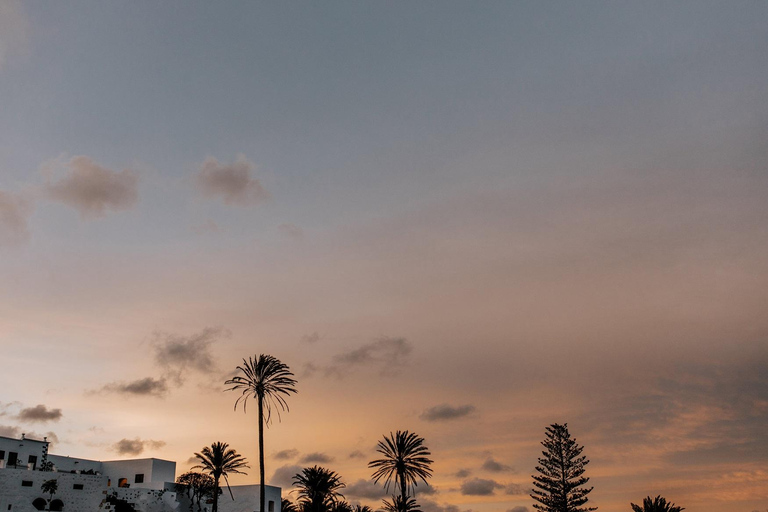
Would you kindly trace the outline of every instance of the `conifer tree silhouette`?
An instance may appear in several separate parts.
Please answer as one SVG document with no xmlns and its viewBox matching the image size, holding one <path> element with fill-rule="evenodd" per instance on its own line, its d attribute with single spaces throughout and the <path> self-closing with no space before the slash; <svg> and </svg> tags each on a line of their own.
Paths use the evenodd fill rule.
<svg viewBox="0 0 768 512">
<path fill-rule="evenodd" d="M 547 449 L 542 452 L 543 457 L 538 459 L 539 466 L 535 467 L 539 475 L 532 475 L 534 488 L 530 496 L 537 501 L 533 506 L 536 510 L 544 512 L 586 512 L 596 510 L 597 507 L 581 508 L 588 500 L 587 495 L 594 489 L 582 487 L 590 480 L 584 476 L 585 466 L 590 462 L 586 457 L 581 455 L 583 447 L 578 445 L 575 440 L 571 438 L 566 425 L 553 424 L 546 428 L 546 438 L 541 444 Z"/>
</svg>

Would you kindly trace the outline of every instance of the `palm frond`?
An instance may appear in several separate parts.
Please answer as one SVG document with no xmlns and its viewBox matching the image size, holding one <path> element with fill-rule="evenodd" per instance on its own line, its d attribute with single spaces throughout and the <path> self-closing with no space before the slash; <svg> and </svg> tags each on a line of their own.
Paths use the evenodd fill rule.
<svg viewBox="0 0 768 512">
<path fill-rule="evenodd" d="M 280 411 L 289 411 L 288 405 L 285 399 L 292 393 L 297 393 L 295 386 L 297 382 L 288 366 L 273 356 L 262 354 L 255 358 L 243 359 L 243 364 L 235 368 L 242 374 L 225 381 L 225 385 L 230 386 L 225 391 L 240 391 L 241 395 L 237 399 L 234 406 L 235 410 L 241 402 L 245 413 L 249 398 L 262 399 L 264 410 L 264 420 L 266 425 L 270 424 L 273 408 L 280 420 Z"/>
<path fill-rule="evenodd" d="M 412 432 L 399 430 L 394 434 L 385 435 L 383 441 L 378 441 L 377 450 L 384 458 L 374 460 L 368 463 L 369 468 L 375 469 L 372 475 L 373 480 L 376 484 L 383 478 L 385 482 L 385 491 L 389 493 L 389 486 L 393 483 L 402 485 L 414 491 L 419 479 L 426 483 L 426 479 L 432 476 L 431 465 L 434 461 L 427 457 L 432 454 L 424 444 L 424 439 Z"/>
</svg>

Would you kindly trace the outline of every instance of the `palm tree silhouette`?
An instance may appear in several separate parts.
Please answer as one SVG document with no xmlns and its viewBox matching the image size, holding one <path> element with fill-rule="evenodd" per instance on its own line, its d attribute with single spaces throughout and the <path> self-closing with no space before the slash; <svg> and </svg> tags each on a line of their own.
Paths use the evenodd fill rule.
<svg viewBox="0 0 768 512">
<path fill-rule="evenodd" d="M 299 512 L 299 511 L 295 504 L 289 500 L 285 498 L 281 498 L 281 512 Z"/>
<path fill-rule="evenodd" d="M 57 479 L 49 479 L 51 480 L 44 481 L 41 486 L 41 491 L 50 495 L 50 497 L 48 500 L 47 509 L 50 510 L 52 501 L 54 496 L 58 490 L 58 484 Z"/>
<path fill-rule="evenodd" d="M 421 510 L 419 505 L 416 502 L 414 498 L 407 497 L 403 500 L 402 496 L 392 495 L 392 501 L 383 500 L 383 505 L 381 510 L 384 512 L 417 512 Z"/>
<path fill-rule="evenodd" d="M 340 502 L 339 498 L 345 497 L 338 491 L 345 487 L 339 475 L 334 471 L 316 465 L 310 468 L 304 468 L 301 473 L 295 474 L 293 484 L 298 487 L 299 504 L 302 512 L 327 512 L 334 508 Z"/>
<path fill-rule="evenodd" d="M 263 433 L 264 424 L 269 425 L 274 406 L 279 419 L 281 410 L 285 411 L 289 409 L 285 398 L 291 394 L 298 392 L 294 387 L 297 381 L 293 378 L 294 374 L 290 371 L 289 367 L 278 359 L 270 355 L 261 354 L 256 358 L 243 359 L 243 365 L 236 368 L 242 373 L 226 381 L 224 385 L 232 385 L 227 391 L 237 390 L 242 392 L 241 396 L 236 400 L 234 408 L 242 401 L 244 413 L 248 398 L 251 397 L 257 400 L 258 408 L 259 458 L 260 480 L 260 512 L 265 512 L 265 479 Z"/>
<path fill-rule="evenodd" d="M 201 469 L 211 475 L 214 481 L 212 512 L 218 512 L 219 481 L 223 475 L 228 489 L 234 501 L 231 489 L 228 482 L 228 474 L 248 474 L 240 470 L 249 467 L 245 458 L 233 449 L 230 449 L 228 443 L 215 442 L 209 447 L 204 447 L 200 453 L 195 453 L 195 456 L 201 461 L 200 464 L 193 466 L 192 469 Z"/>
<path fill-rule="evenodd" d="M 385 456 L 385 458 L 374 460 L 368 463 L 369 468 L 376 468 L 372 476 L 375 484 L 381 479 L 385 478 L 385 491 L 389 493 L 389 485 L 393 481 L 400 486 L 400 500 L 396 503 L 394 499 L 392 505 L 406 507 L 409 503 L 407 489 L 414 491 L 419 477 L 426 484 L 426 479 L 433 475 L 430 465 L 434 462 L 426 456 L 431 454 L 423 444 L 424 439 L 411 432 L 398 430 L 394 435 L 390 432 L 389 436 L 384 435 L 384 440 L 378 442 L 377 451 Z"/>
<path fill-rule="evenodd" d="M 642 507 L 631 502 L 632 511 L 636 512 L 681 512 L 684 508 L 677 506 L 670 502 L 667 502 L 665 498 L 659 495 L 654 498 L 648 497 L 644 498 Z"/>
</svg>

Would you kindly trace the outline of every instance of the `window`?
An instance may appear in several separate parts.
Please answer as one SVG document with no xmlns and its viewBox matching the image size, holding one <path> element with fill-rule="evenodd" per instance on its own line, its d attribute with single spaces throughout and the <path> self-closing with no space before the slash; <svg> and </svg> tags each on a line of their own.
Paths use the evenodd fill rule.
<svg viewBox="0 0 768 512">
<path fill-rule="evenodd" d="M 275 504 L 275 502 L 270 500 L 268 503 L 268 512 L 274 512 Z"/>
<path fill-rule="evenodd" d="M 135 477 L 134 482 L 137 483 L 143 483 L 144 481 L 144 474 L 136 474 Z"/>
<path fill-rule="evenodd" d="M 41 498 L 36 498 L 32 503 L 36 510 L 40 510 L 41 511 L 45 510 L 47 503 L 45 499 Z"/>
<path fill-rule="evenodd" d="M 34 482 L 26 480 L 22 480 L 22 481 L 21 485 L 24 487 L 32 487 Z"/>
<path fill-rule="evenodd" d="M 9 452 L 7 465 L 10 466 L 15 466 L 17 462 L 18 456 L 19 455 L 15 452 Z"/>
<path fill-rule="evenodd" d="M 128 478 L 120 478 L 118 481 L 118 487 L 125 488 L 129 487 L 129 485 L 127 479 Z"/>
<path fill-rule="evenodd" d="M 0 450 L 0 460 L 3 460 L 5 457 L 5 452 L 4 450 Z"/>
<path fill-rule="evenodd" d="M 28 463 L 32 464 L 32 469 L 35 470 L 36 468 L 37 456 L 33 455 L 30 455 L 28 459 Z"/>
<path fill-rule="evenodd" d="M 76 490 L 83 490 L 84 488 L 84 484 L 73 484 L 73 489 Z"/>
</svg>

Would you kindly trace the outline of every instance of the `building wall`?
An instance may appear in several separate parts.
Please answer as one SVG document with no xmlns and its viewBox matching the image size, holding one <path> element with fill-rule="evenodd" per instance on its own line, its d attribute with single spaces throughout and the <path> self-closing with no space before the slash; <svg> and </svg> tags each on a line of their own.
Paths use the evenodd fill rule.
<svg viewBox="0 0 768 512">
<path fill-rule="evenodd" d="M 243 485 L 230 487 L 235 500 L 233 500 L 225 485 L 222 486 L 223 493 L 219 498 L 219 512 L 258 512 L 260 508 L 259 497 L 260 485 Z M 273 507 L 272 512 L 281 512 L 281 488 L 272 486 L 265 486 L 265 506 L 266 512 L 270 512 L 270 501 Z"/>
<path fill-rule="evenodd" d="M 0 468 L 5 468 L 8 464 L 9 458 L 11 453 L 17 454 L 18 461 L 22 466 L 26 468 L 30 456 L 36 457 L 36 466 L 39 466 L 42 460 L 44 447 L 48 444 L 48 442 L 30 439 L 19 439 L 4 437 L 0 437 L 0 451 L 4 452 L 2 457 L 0 457 Z"/>
<path fill-rule="evenodd" d="M 189 502 L 174 492 L 162 490 L 131 488 L 110 488 L 107 492 L 119 499 L 127 501 L 138 512 L 185 512 L 189 510 Z M 104 509 L 108 511 L 110 507 L 105 506 Z M 65 510 L 68 510 L 65 505 Z"/>
<path fill-rule="evenodd" d="M 54 494 L 54 499 L 60 499 L 65 503 L 64 510 L 86 512 L 98 510 L 106 496 L 106 478 L 94 475 L 82 475 L 69 473 L 47 472 L 6 468 L 0 471 L 0 511 L 23 512 L 38 512 L 31 503 L 37 498 L 49 499 L 50 495 L 44 494 L 41 490 L 41 485 L 47 480 L 56 479 L 58 484 L 58 491 Z M 22 484 L 26 482 L 30 482 L 29 487 Z M 74 489 L 76 484 L 83 489 Z"/>
<path fill-rule="evenodd" d="M 53 464 L 56 471 L 61 472 L 68 472 L 77 471 L 81 472 L 86 471 L 97 472 L 102 473 L 102 463 L 98 461 L 59 455 L 49 454 L 48 459 Z"/>
<path fill-rule="evenodd" d="M 101 472 L 110 479 L 112 487 L 118 487 L 120 478 L 126 478 L 130 488 L 139 488 L 160 490 L 164 489 L 164 482 L 175 482 L 175 472 L 176 462 L 147 458 L 149 459 L 139 459 L 112 461 L 105 461 L 101 462 Z M 137 482 L 137 475 L 143 475 L 143 482 Z"/>
</svg>

